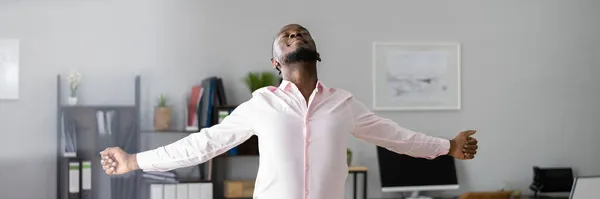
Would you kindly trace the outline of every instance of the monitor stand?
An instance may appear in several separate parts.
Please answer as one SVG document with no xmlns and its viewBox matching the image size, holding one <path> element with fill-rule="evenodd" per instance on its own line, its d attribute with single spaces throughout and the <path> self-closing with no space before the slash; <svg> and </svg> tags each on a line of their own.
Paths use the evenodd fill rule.
<svg viewBox="0 0 600 199">
<path fill-rule="evenodd" d="M 419 191 L 413 191 L 409 197 L 406 197 L 406 199 L 434 199 L 431 197 L 425 196 L 421 196 L 419 195 Z"/>
</svg>

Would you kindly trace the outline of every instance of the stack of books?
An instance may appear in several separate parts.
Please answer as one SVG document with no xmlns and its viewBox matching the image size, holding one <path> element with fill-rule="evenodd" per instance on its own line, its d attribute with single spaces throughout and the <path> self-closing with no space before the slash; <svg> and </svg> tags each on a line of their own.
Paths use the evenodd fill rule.
<svg viewBox="0 0 600 199">
<path fill-rule="evenodd" d="M 186 131 L 199 131 L 203 128 L 211 127 L 219 122 L 219 117 L 215 111 L 217 107 L 227 105 L 227 100 L 225 95 L 225 91 L 222 78 L 212 76 L 205 79 L 200 83 L 192 87 L 187 100 L 186 119 L 187 119 L 186 126 Z M 200 171 L 200 179 L 210 181 L 212 178 L 212 160 L 210 160 L 205 163 L 199 165 Z"/>
<path fill-rule="evenodd" d="M 154 181 L 166 183 L 178 183 L 177 177 L 175 173 L 171 172 L 157 172 L 147 171 L 149 172 L 144 172 L 143 175 L 144 178 L 147 179 Z"/>
<path fill-rule="evenodd" d="M 188 99 L 186 113 L 187 122 L 186 123 L 186 131 L 198 131 L 204 128 L 214 125 L 218 122 L 218 117 L 214 112 L 215 107 L 227 105 L 227 100 L 225 95 L 223 82 L 221 78 L 217 77 L 210 77 L 205 79 L 199 84 L 193 86 L 189 94 Z"/>
</svg>

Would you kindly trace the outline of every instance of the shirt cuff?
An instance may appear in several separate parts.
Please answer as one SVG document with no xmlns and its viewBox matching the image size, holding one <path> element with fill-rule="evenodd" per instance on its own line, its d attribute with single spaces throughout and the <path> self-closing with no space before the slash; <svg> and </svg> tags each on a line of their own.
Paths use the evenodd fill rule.
<svg viewBox="0 0 600 199">
<path fill-rule="evenodd" d="M 450 147 L 450 140 L 444 139 L 440 139 L 440 145 L 439 149 L 438 156 L 445 155 L 447 155 L 449 153 Z"/>
<path fill-rule="evenodd" d="M 151 162 L 151 153 L 155 153 L 154 152 L 153 150 L 151 150 L 142 152 L 136 154 L 136 158 L 138 166 L 142 171 L 152 170 L 153 166 Z"/>
</svg>

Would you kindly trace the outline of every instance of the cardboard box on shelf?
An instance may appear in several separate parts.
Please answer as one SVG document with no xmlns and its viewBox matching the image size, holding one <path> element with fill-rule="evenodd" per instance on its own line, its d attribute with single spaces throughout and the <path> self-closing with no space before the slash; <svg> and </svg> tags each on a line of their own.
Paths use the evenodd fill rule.
<svg viewBox="0 0 600 199">
<path fill-rule="evenodd" d="M 224 187 L 225 194 L 225 198 L 246 198 L 250 197 L 250 199 L 253 195 L 255 181 L 253 180 L 229 180 L 224 182 L 225 186 Z"/>
</svg>

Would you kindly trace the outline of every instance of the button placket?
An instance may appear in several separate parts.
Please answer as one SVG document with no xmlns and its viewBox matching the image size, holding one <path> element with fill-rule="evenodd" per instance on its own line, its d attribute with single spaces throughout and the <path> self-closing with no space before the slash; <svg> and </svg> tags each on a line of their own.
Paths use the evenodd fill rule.
<svg viewBox="0 0 600 199">
<path fill-rule="evenodd" d="M 304 146 L 305 161 L 304 159 L 305 165 L 304 185 L 305 191 L 305 199 L 308 199 L 308 190 L 309 170 L 309 145 L 310 133 L 308 123 L 306 119 L 305 124 L 305 138 L 304 142 L 305 148 Z"/>
<path fill-rule="evenodd" d="M 311 142 L 310 139 L 310 119 L 311 108 L 314 102 L 314 100 L 317 96 L 317 94 L 314 90 L 307 104 L 306 115 L 305 113 L 304 124 L 305 135 L 304 144 L 304 160 L 305 164 L 304 179 L 304 189 L 305 193 L 304 195 L 304 199 L 308 199 L 309 189 L 308 180 L 309 182 L 309 147 Z"/>
<path fill-rule="evenodd" d="M 309 171 L 310 173 L 309 166 L 309 161 L 310 153 L 309 155 L 310 136 L 311 138 L 310 131 L 310 119 L 311 104 L 313 103 L 309 103 L 307 109 L 304 122 L 305 129 L 304 150 L 305 158 L 304 162 L 305 162 L 304 188 L 305 194 L 304 199 L 308 199 L 309 189 Z"/>
</svg>

